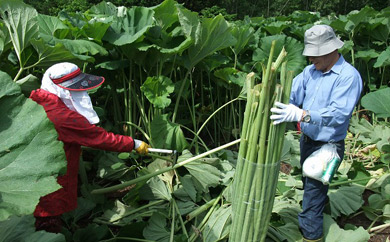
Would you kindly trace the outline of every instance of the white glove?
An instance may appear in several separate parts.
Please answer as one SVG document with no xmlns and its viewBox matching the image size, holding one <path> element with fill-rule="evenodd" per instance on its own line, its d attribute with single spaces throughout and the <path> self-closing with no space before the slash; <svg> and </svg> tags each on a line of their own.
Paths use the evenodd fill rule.
<svg viewBox="0 0 390 242">
<path fill-rule="evenodd" d="M 303 110 L 299 108 L 292 104 L 284 104 L 279 102 L 275 102 L 275 106 L 279 108 L 271 108 L 271 112 L 274 114 L 270 116 L 270 120 L 274 120 L 273 124 L 276 125 L 283 122 L 297 122 L 301 120 L 303 114 Z"/>
</svg>

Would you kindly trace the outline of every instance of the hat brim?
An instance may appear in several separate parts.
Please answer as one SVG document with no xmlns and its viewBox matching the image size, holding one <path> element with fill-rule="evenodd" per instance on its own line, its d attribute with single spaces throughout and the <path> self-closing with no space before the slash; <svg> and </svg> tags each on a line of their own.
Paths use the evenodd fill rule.
<svg viewBox="0 0 390 242">
<path fill-rule="evenodd" d="M 306 43 L 302 55 L 307 56 L 315 56 L 315 57 L 319 56 L 323 56 L 328 54 L 334 51 L 335 50 L 342 48 L 342 47 L 344 44 L 344 42 L 338 39 L 334 39 L 330 41 L 329 41 L 326 43 L 321 45 L 317 45 L 311 44 Z"/>
<path fill-rule="evenodd" d="M 99 87 L 105 81 L 104 77 L 98 76 L 93 75 L 84 73 L 81 73 L 75 77 L 60 83 L 56 84 L 57 85 L 62 88 L 67 90 L 74 91 L 83 91 L 93 89 Z"/>
</svg>

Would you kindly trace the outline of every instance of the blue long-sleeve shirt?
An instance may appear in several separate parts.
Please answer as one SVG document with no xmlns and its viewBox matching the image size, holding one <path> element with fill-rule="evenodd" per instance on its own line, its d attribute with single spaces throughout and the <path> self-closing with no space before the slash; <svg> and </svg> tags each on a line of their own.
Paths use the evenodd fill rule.
<svg viewBox="0 0 390 242">
<path fill-rule="evenodd" d="M 327 142 L 332 141 L 338 141 L 343 140 L 346 136 L 350 118 L 355 107 L 360 97 L 362 90 L 362 80 L 359 72 L 341 56 L 335 65 L 329 71 L 324 73 L 315 69 L 314 65 L 307 66 L 299 75 L 294 78 L 290 98 L 290 103 L 300 107 L 305 110 L 309 110 L 312 120 L 308 123 L 301 123 L 301 129 L 304 134 L 314 140 Z"/>
</svg>

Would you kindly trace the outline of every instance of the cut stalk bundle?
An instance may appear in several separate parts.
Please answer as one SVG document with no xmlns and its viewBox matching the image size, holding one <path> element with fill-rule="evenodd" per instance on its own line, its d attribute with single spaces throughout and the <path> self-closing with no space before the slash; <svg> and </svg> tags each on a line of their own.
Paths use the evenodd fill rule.
<svg viewBox="0 0 390 242">
<path fill-rule="evenodd" d="M 275 46 L 275 40 L 271 46 L 269 58 L 266 69 L 263 72 L 262 83 L 254 86 L 254 73 L 248 74 L 246 82 L 247 90 L 247 102 L 244 116 L 238 160 L 233 184 L 234 194 L 234 198 L 232 206 L 232 225 L 229 237 L 229 241 L 233 242 L 264 241 L 265 239 L 272 210 L 280 165 L 279 161 L 284 139 L 285 124 L 273 125 L 270 119 L 270 108 L 276 100 L 280 102 L 288 103 L 290 94 L 293 74 L 292 72 L 287 73 L 285 59 L 287 52 L 283 49 L 274 63 L 272 62 Z M 280 83 L 277 83 L 277 79 L 278 69 L 281 69 L 280 74 Z"/>
</svg>

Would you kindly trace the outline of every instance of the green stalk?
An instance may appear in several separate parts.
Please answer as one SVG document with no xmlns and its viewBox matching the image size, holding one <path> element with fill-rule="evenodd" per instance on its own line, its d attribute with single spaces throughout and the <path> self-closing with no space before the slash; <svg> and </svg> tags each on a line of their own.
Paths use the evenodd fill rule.
<svg viewBox="0 0 390 242">
<path fill-rule="evenodd" d="M 263 80 L 263 85 L 262 91 L 260 97 L 260 110 L 262 114 L 259 118 L 261 126 L 258 144 L 259 148 L 256 164 L 261 165 L 265 163 L 266 155 L 266 141 L 268 137 L 269 117 L 269 104 L 270 106 L 269 94 L 272 93 L 270 89 L 272 84 L 272 78 L 274 70 L 272 67 L 272 60 L 275 47 L 275 40 L 272 44 L 269 57 L 265 76 L 265 80 Z M 257 182 L 253 183 L 255 184 L 251 190 L 251 194 L 254 198 L 248 201 L 249 205 L 253 201 L 251 200 L 258 198 L 255 194 L 258 193 L 261 187 L 260 203 L 263 203 L 264 199 L 265 186 L 261 186 L 262 182 L 268 180 L 262 176 L 267 175 L 267 169 L 262 168 L 264 169 L 260 169 L 259 175 L 257 175 L 261 177 L 254 177 Z M 243 225 L 244 228 L 249 226 L 250 220 L 250 216 L 248 216 L 248 212 L 249 214 L 253 208 L 251 206 L 247 206 L 246 211 L 247 216 L 245 218 Z M 247 240 L 252 240 L 253 233 L 258 230 L 256 225 L 255 229 Z M 242 232 L 243 240 L 241 241 L 246 241 L 246 234 Z M 262 221 L 262 217 L 255 216 L 257 217 L 256 221 Z M 255 209 L 255 214 L 261 212 Z M 257 237 L 256 233 L 255 236 L 255 242 Z M 258 122 L 255 123 L 258 124 Z"/>
<path fill-rule="evenodd" d="M 282 87 L 283 88 L 282 93 L 281 102 L 288 104 L 290 99 L 290 95 L 292 86 L 292 82 L 294 74 L 293 71 L 289 71 L 288 73 L 287 71 L 287 75 Z M 284 135 L 287 123 L 283 122 L 285 123 L 282 123 L 277 126 L 277 130 L 278 134 L 277 133 L 278 140 L 276 141 L 277 143 L 277 150 L 281 150 L 283 148 L 284 138 L 285 140 Z M 286 62 L 283 67 L 282 65 L 282 71 L 284 68 L 287 69 L 286 66 L 287 65 Z"/>
<path fill-rule="evenodd" d="M 208 209 L 215 203 L 217 199 L 219 200 L 221 196 L 217 196 L 219 197 L 212 199 L 196 209 L 189 213 L 186 217 L 186 222 L 191 220 L 199 215 Z"/>
<path fill-rule="evenodd" d="M 253 181 L 250 187 L 251 187 L 249 197 L 250 198 L 246 201 L 242 201 L 247 204 L 245 210 L 244 222 L 243 223 L 240 238 L 241 241 L 255 241 L 257 240 L 253 240 L 253 235 L 255 227 L 251 224 L 254 221 L 256 221 L 260 219 L 255 219 L 256 217 L 256 211 L 257 210 L 253 211 L 258 203 L 256 194 L 258 193 L 258 188 L 260 188 L 256 185 L 261 178 L 260 179 L 259 174 L 262 170 L 258 168 L 258 164 L 255 162 L 253 162 L 252 165 L 255 168 L 252 168 L 254 174 L 250 176 Z"/>
<path fill-rule="evenodd" d="M 191 162 L 207 156 L 216 152 L 227 148 L 240 142 L 241 140 L 242 139 L 238 139 L 221 146 L 208 151 L 180 162 L 175 165 L 171 167 L 166 167 L 161 169 L 157 171 L 137 178 L 120 184 L 109 187 L 98 189 L 93 190 L 90 194 L 102 194 L 115 191 L 137 183 L 143 181 L 148 180 L 153 177 L 164 173 L 178 168 L 183 166 Z"/>
<path fill-rule="evenodd" d="M 181 96 L 184 90 L 184 87 L 186 83 L 187 79 L 191 69 L 189 69 L 186 73 L 182 84 L 181 85 L 180 89 L 179 90 L 179 94 L 178 92 L 177 98 L 174 109 L 172 120 L 173 124 L 175 122 L 178 109 L 180 101 Z"/>
<path fill-rule="evenodd" d="M 131 122 L 124 122 L 127 124 L 135 128 L 142 133 L 144 137 L 148 140 L 149 144 L 151 141 L 151 140 L 147 133 L 139 126 Z"/>
<path fill-rule="evenodd" d="M 176 213 L 180 216 L 178 216 L 183 232 L 188 240 L 189 237 L 185 226 L 184 220 L 183 222 L 182 216 L 179 209 L 177 204 L 175 200 L 176 199 L 172 199 L 173 205 L 175 207 Z"/>
<path fill-rule="evenodd" d="M 133 71 L 132 65 L 132 61 L 130 60 L 129 76 L 128 83 L 128 102 L 127 100 L 128 108 L 128 119 L 127 121 L 134 123 L 135 117 L 133 120 L 133 106 L 134 104 L 131 99 L 132 99 L 132 95 L 131 94 L 133 89 L 132 86 L 132 69 Z M 133 136 L 134 133 L 132 128 L 129 128 L 129 130 L 128 134 L 131 136 Z M 123 91 L 126 92 L 126 89 Z"/>
<path fill-rule="evenodd" d="M 258 237 L 263 235 L 263 233 L 260 233 L 259 229 L 265 229 L 264 224 L 265 220 L 263 216 L 269 212 L 265 205 L 267 205 L 269 198 L 272 194 L 269 189 L 269 185 L 272 181 L 273 177 L 270 173 L 272 172 L 273 164 L 270 160 L 274 146 L 273 142 L 275 139 L 275 131 L 274 127 L 270 124 L 269 118 L 267 113 L 267 120 L 263 120 L 263 124 L 265 123 L 269 126 L 269 133 L 267 136 L 269 140 L 267 145 L 259 146 L 264 148 L 264 150 L 259 152 L 258 157 L 258 161 L 257 165 L 261 168 L 259 173 L 255 187 L 258 195 L 255 197 L 260 200 L 256 205 L 254 209 L 255 217 L 255 226 L 256 230 L 254 233 L 254 241 L 259 241 Z"/>
<path fill-rule="evenodd" d="M 236 171 L 236 174 L 233 186 L 237 194 L 234 197 L 234 205 L 232 211 L 237 218 L 234 218 L 232 228 L 231 235 L 232 241 L 235 241 L 235 238 L 240 236 L 242 227 L 239 223 L 244 215 L 240 211 L 245 210 L 245 199 L 243 194 L 245 194 L 242 189 L 244 188 L 246 183 L 249 183 L 248 178 L 248 170 L 251 170 L 250 166 L 250 162 L 247 158 L 248 147 L 254 147 L 250 145 L 250 135 L 255 133 L 248 127 L 253 123 L 256 116 L 260 91 L 259 93 L 260 86 L 258 85 L 256 90 L 254 90 L 254 72 L 247 75 L 246 83 L 247 89 L 247 102 L 244 114 L 244 120 L 242 128 L 241 136 L 243 140 L 240 144 L 239 150 L 239 154 Z"/>
<path fill-rule="evenodd" d="M 144 106 L 140 101 L 138 97 L 138 96 L 134 90 L 132 90 L 132 96 L 136 97 L 134 98 L 136 102 L 138 109 L 141 114 L 141 117 L 144 123 L 145 127 L 149 127 L 150 126 L 148 118 L 145 111 Z M 148 131 L 150 131 L 149 129 Z"/>
<path fill-rule="evenodd" d="M 255 158 L 257 151 L 258 153 L 257 143 L 259 136 L 260 127 L 260 123 L 262 111 L 259 109 L 257 109 L 255 119 L 253 123 L 254 127 L 249 134 L 248 143 L 248 147 L 245 158 L 243 161 L 244 166 L 242 171 L 238 178 L 240 185 L 236 187 L 239 194 L 236 198 L 238 202 L 235 205 L 238 207 L 235 209 L 237 217 L 237 225 L 240 230 L 244 228 L 241 226 L 244 222 L 247 207 L 246 204 L 251 195 L 252 184 L 253 180 L 253 174 L 254 170 L 252 167 L 255 162 Z M 236 233 L 236 239 L 232 239 L 235 241 L 240 238 L 242 238 L 243 233 Z"/>
<path fill-rule="evenodd" d="M 211 215 L 214 211 L 219 200 L 218 198 L 214 203 L 213 205 L 209 211 L 205 216 L 201 222 L 197 227 L 200 232 L 203 231 L 204 227 Z M 194 233 L 193 233 L 188 241 L 191 242 L 195 241 L 198 235 L 197 235 L 198 233 L 196 232 Z"/>
<path fill-rule="evenodd" d="M 241 137 L 242 137 L 242 142 L 240 143 L 239 152 L 239 157 L 237 162 L 236 173 L 237 174 L 241 174 L 243 165 L 242 158 L 244 158 L 244 155 L 246 152 L 248 144 L 248 136 L 247 132 L 248 128 L 248 124 L 253 118 L 253 116 L 255 112 L 252 112 L 253 101 L 254 95 L 253 90 L 249 90 L 248 92 L 247 103 L 246 108 L 244 114 L 244 120 Z M 236 179 L 237 183 L 236 181 L 234 184 L 239 183 L 239 179 Z M 234 190 L 239 191 L 239 190 L 234 189 Z"/>
<path fill-rule="evenodd" d="M 268 168 L 263 179 L 261 187 L 262 192 L 261 196 L 261 203 L 258 209 L 254 209 L 261 213 L 257 217 L 263 218 L 266 214 L 266 218 L 261 220 L 263 224 L 255 226 L 258 228 L 264 228 L 268 227 L 270 212 L 271 214 L 274 197 L 275 183 L 276 183 L 275 179 L 277 179 L 279 170 L 279 161 L 278 161 L 283 144 L 284 138 L 285 123 L 276 126 L 270 123 L 269 143 L 267 149 L 267 158 L 265 164 L 265 168 Z M 284 84 L 283 91 L 282 87 L 277 85 L 275 88 L 276 100 L 281 101 L 288 100 L 291 88 L 292 73 L 289 76 L 289 78 L 285 79 L 286 71 L 286 62 L 283 62 L 281 70 L 281 83 Z M 263 241 L 266 233 L 264 231 L 261 233 L 257 233 L 255 234 L 261 236 L 260 241 Z M 273 184 L 269 191 L 266 192 L 265 188 L 269 184 Z M 261 211 L 258 210 L 262 209 Z"/>
<path fill-rule="evenodd" d="M 233 229 L 238 229 L 241 222 L 239 221 L 243 220 L 245 205 L 244 203 L 247 199 L 246 194 L 247 196 L 249 190 L 251 177 L 250 174 L 251 170 L 250 166 L 252 161 L 248 159 L 248 155 L 245 153 L 255 153 L 250 151 L 256 147 L 252 143 L 255 136 L 257 136 L 258 132 L 254 131 L 249 133 L 245 139 L 247 146 L 244 154 L 240 148 L 239 158 L 239 162 L 241 165 L 239 169 L 239 174 L 236 170 L 237 177 L 235 177 L 235 181 L 234 190 L 238 193 L 234 195 L 234 205 L 235 203 L 234 212 L 234 216 L 238 217 L 233 219 L 233 224 L 237 223 L 237 226 L 232 226 Z M 251 104 L 252 110 L 249 115 L 249 120 L 254 119 L 257 115 L 258 111 L 257 106 L 257 101 Z M 233 230 L 233 236 L 241 236 Z"/>
<path fill-rule="evenodd" d="M 260 98 L 252 102 L 258 102 L 255 118 L 253 115 L 244 116 L 244 124 L 241 129 L 248 129 L 250 132 L 242 132 L 241 136 L 243 141 L 240 145 L 239 156 L 233 187 L 236 193 L 234 197 L 232 212 L 232 224 L 230 240 L 235 242 L 240 241 L 264 241 L 272 211 L 279 170 L 279 164 L 280 152 L 283 144 L 280 137 L 284 138 L 284 134 L 285 126 L 274 126 L 269 118 L 270 108 L 274 101 L 282 99 L 283 92 L 281 86 L 275 83 L 278 68 L 282 65 L 281 76 L 281 83 L 286 84 L 286 63 L 283 61 L 288 53 L 283 49 L 274 63 L 272 63 L 275 41 L 271 45 L 270 55 L 265 69 L 263 65 L 263 78 Z M 254 105 L 248 101 L 247 105 Z"/>
<path fill-rule="evenodd" d="M 200 136 L 197 135 L 194 131 L 183 125 L 180 125 L 181 128 L 185 129 L 189 132 L 192 133 L 196 138 L 197 136 L 197 138 L 201 144 L 202 144 L 206 151 L 210 150 L 209 149 L 205 143 L 200 137 Z"/>
<path fill-rule="evenodd" d="M 125 75 L 122 70 L 121 72 L 123 88 L 124 88 L 124 99 L 125 113 L 124 115 L 127 122 L 128 121 L 130 120 L 127 120 L 129 115 L 128 112 L 129 100 L 127 96 L 127 92 L 126 89 L 127 91 L 126 84 Z M 129 135 L 129 130 L 128 130 L 124 133 L 127 135 Z"/>
<path fill-rule="evenodd" d="M 196 120 L 195 100 L 194 95 L 194 90 L 192 78 L 192 76 L 190 73 L 190 78 L 191 96 L 191 105 L 190 109 L 192 114 L 192 118 L 194 133 L 195 131 L 198 135 L 198 131 L 197 128 L 198 128 Z M 198 154 L 199 152 L 199 147 L 197 141 L 195 144 L 195 153 Z M 196 137 L 195 138 L 196 140 Z"/>
<path fill-rule="evenodd" d="M 170 240 L 168 241 L 172 242 L 174 241 L 175 225 L 175 213 L 176 215 L 174 206 L 172 203 L 172 212 L 171 227 Z"/>
</svg>

